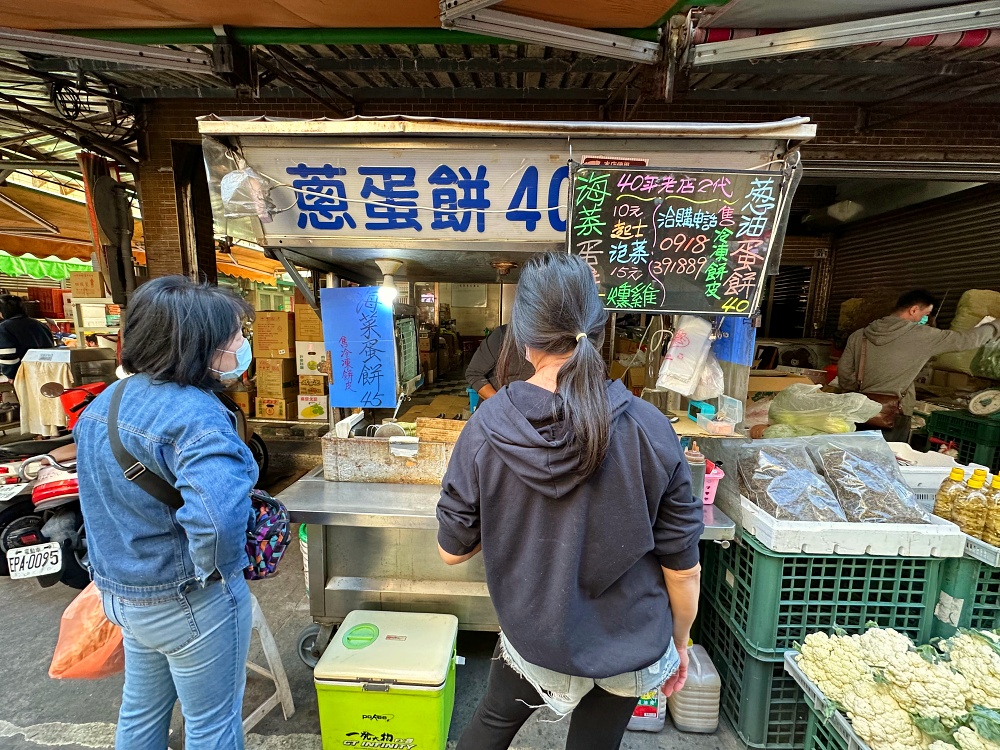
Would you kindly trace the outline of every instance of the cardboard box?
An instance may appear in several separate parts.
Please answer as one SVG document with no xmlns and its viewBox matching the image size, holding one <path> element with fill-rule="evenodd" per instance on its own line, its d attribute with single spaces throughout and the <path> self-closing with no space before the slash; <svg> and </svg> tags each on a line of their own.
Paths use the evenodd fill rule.
<svg viewBox="0 0 1000 750">
<path fill-rule="evenodd" d="M 319 366 L 326 360 L 326 353 L 324 345 L 322 341 L 295 341 L 295 361 L 298 375 L 314 375 L 323 373 Z"/>
<path fill-rule="evenodd" d="M 325 377 L 321 375 L 302 375 L 298 377 L 299 385 L 299 392 L 301 395 L 320 396 L 327 394 L 326 388 L 327 382 Z"/>
<path fill-rule="evenodd" d="M 747 403 L 755 403 L 767 399 L 771 399 L 779 392 L 792 385 L 797 383 L 813 385 L 813 381 L 809 377 L 781 374 L 773 375 L 750 375 L 748 388 Z"/>
<path fill-rule="evenodd" d="M 256 359 L 256 386 L 259 396 L 274 398 L 282 398 L 287 389 L 292 388 L 296 385 L 295 360 L 291 359 L 260 358 Z"/>
<path fill-rule="evenodd" d="M 119 305 L 110 304 L 105 306 L 105 313 L 106 325 L 109 327 L 117 327 L 121 325 L 121 309 Z"/>
<path fill-rule="evenodd" d="M 624 354 L 634 354 L 638 352 L 639 348 L 639 343 L 633 340 L 622 337 L 616 338 L 615 354 L 619 355 Z"/>
<path fill-rule="evenodd" d="M 321 319 L 311 307 L 303 301 L 300 305 L 297 301 L 294 314 L 295 336 L 296 341 L 322 341 L 324 337 Z"/>
<path fill-rule="evenodd" d="M 611 380 L 616 380 L 621 379 L 627 374 L 627 368 L 617 361 L 613 361 L 610 367 L 609 376 Z"/>
<path fill-rule="evenodd" d="M 240 408 L 248 418 L 253 416 L 253 410 L 255 395 L 254 391 L 241 390 L 239 391 L 228 391 L 227 394 Z"/>
<path fill-rule="evenodd" d="M 77 298 L 84 298 L 95 299 L 105 297 L 105 287 L 103 277 L 100 272 L 69 272 L 70 288 L 73 296 Z"/>
<path fill-rule="evenodd" d="M 104 304 L 93 304 L 81 303 L 77 305 L 79 310 L 82 323 L 85 329 L 102 328 L 107 327 L 106 309 Z"/>
<path fill-rule="evenodd" d="M 294 314 L 286 312 L 257 312 L 255 318 L 253 340 L 253 352 L 255 357 L 266 358 L 294 358 Z"/>
<path fill-rule="evenodd" d="M 297 405 L 295 399 L 271 398 L 258 396 L 255 401 L 256 419 L 263 419 L 289 420 L 293 418 Z"/>
<path fill-rule="evenodd" d="M 638 388 L 640 395 L 643 387 L 645 387 L 646 381 L 646 367 L 632 367 L 628 369 L 626 385 L 634 391 Z"/>
<path fill-rule="evenodd" d="M 328 396 L 306 395 L 299 395 L 297 399 L 297 418 L 304 420 L 325 420 L 329 418 Z"/>
</svg>

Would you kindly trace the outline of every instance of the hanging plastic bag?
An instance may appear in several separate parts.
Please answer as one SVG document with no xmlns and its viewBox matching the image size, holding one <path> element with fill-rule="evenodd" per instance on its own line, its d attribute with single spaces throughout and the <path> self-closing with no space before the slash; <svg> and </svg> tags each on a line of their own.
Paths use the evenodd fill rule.
<svg viewBox="0 0 1000 750">
<path fill-rule="evenodd" d="M 691 400 L 704 401 L 717 398 L 723 394 L 725 389 L 724 374 L 720 364 L 715 355 L 710 351 L 706 359 L 698 385 L 691 396 Z"/>
<path fill-rule="evenodd" d="M 675 392 L 690 397 L 698 387 L 704 366 L 710 350 L 712 327 L 710 322 L 699 317 L 686 315 L 679 318 L 677 328 L 671 340 L 657 379 L 657 387 Z"/>
<path fill-rule="evenodd" d="M 103 610 L 101 594 L 94 583 L 90 583 L 69 605 L 62 615 L 58 640 L 49 670 L 49 677 L 56 679 L 100 679 L 124 671 L 124 655 L 121 629 L 107 619 Z"/>
<path fill-rule="evenodd" d="M 832 434 L 854 432 L 857 424 L 866 422 L 881 411 L 881 405 L 860 393 L 835 394 L 822 392 L 820 385 L 794 384 L 776 394 L 769 408 L 769 420 L 773 425 L 782 424 L 802 428 L 809 428 L 820 433 Z"/>
</svg>

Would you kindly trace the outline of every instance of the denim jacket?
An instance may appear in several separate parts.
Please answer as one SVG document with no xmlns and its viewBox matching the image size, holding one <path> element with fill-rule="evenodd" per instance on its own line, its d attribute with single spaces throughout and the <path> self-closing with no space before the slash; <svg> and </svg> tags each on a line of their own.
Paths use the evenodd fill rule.
<svg viewBox="0 0 1000 750">
<path fill-rule="evenodd" d="M 258 469 L 248 448 L 238 437 L 233 417 L 213 394 L 195 387 L 151 381 L 146 375 L 134 375 L 109 387 L 86 409 L 74 429 L 79 469 L 80 498 L 85 523 L 92 577 L 100 590 L 126 599 L 149 602 L 170 598 L 203 585 L 215 574 L 228 578 L 246 565 L 245 534 L 250 508 L 249 492 L 257 480 Z M 122 443 L 129 453 L 181 491 L 184 507 L 174 511 L 125 478 L 112 453 L 107 430 L 108 408 L 114 389 L 126 386 L 117 417 Z"/>
</svg>

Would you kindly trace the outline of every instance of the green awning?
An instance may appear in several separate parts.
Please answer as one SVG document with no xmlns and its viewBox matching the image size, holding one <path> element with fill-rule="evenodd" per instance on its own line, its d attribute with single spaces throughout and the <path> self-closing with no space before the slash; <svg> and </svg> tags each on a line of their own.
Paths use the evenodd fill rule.
<svg viewBox="0 0 1000 750">
<path fill-rule="evenodd" d="M 6 252 L 0 250 L 0 273 L 11 277 L 28 276 L 36 279 L 49 278 L 55 280 L 68 279 L 70 271 L 92 271 L 92 266 L 90 262 L 78 260 L 65 260 L 52 256 L 45 258 L 38 258 L 29 254 L 13 256 Z"/>
</svg>

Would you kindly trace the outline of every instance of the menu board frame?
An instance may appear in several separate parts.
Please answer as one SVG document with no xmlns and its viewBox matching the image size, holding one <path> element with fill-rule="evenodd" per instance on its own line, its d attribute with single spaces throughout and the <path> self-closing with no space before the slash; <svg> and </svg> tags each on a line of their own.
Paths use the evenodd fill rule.
<svg viewBox="0 0 1000 750">
<path fill-rule="evenodd" d="M 599 166 L 571 162 L 567 216 L 567 252 L 584 256 L 593 269 L 602 299 L 630 284 L 621 264 L 612 265 L 613 252 L 624 253 L 622 240 L 629 241 L 633 258 L 640 258 L 640 264 L 628 266 L 628 274 L 646 294 L 633 295 L 640 304 L 605 304 L 607 311 L 752 317 L 758 313 L 771 266 L 774 240 L 784 234 L 778 224 L 783 220 L 790 186 L 795 183 L 784 170 L 739 170 L 646 166 Z M 662 206 L 672 210 L 687 205 L 715 208 L 700 227 L 706 230 L 676 245 L 672 244 L 682 233 L 656 226 Z M 690 300 L 699 278 L 724 272 L 718 284 L 706 282 L 705 305 L 673 304 L 667 274 L 656 277 L 651 266 L 658 261 L 683 263 L 682 270 L 668 277 L 684 280 L 694 270 L 694 283 L 687 282 L 684 295 Z M 618 201 L 620 197 L 634 199 L 625 215 L 635 221 L 623 225 L 616 219 L 612 230 L 608 222 L 618 209 L 608 210 L 599 199 Z M 619 185 L 630 173 L 636 185 L 640 176 L 648 177 L 641 186 L 647 188 L 654 178 L 659 182 L 642 197 L 632 194 L 621 195 Z M 750 187 L 767 177 L 770 190 L 758 191 L 753 202 L 748 189 L 726 195 L 720 186 L 731 186 L 735 178 L 741 185 L 749 182 Z M 666 258 L 660 246 L 670 240 L 672 249 L 690 247 L 694 238 L 698 259 L 688 253 L 682 261 L 676 257 Z M 607 173 L 609 177 L 604 189 L 595 191 L 593 183 L 579 184 L 580 177 L 593 173 Z M 654 229 L 639 239 L 652 240 L 652 247 L 636 242 L 635 229 Z M 642 305 L 643 298 L 652 299 L 654 282 L 662 291 L 660 301 Z M 740 284 L 728 284 L 741 269 L 745 270 Z M 727 227 L 720 226 L 723 205 L 731 207 L 725 214 Z M 724 295 L 724 288 L 739 288 L 745 293 Z M 678 192 L 681 178 L 695 178 L 684 182 L 686 196 Z M 754 256 L 752 265 L 745 262 L 750 248 Z M 706 210 L 697 210 L 695 217 L 710 213 Z M 619 274 L 613 281 L 612 272 Z"/>
</svg>

